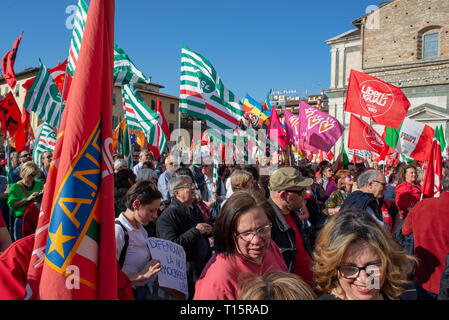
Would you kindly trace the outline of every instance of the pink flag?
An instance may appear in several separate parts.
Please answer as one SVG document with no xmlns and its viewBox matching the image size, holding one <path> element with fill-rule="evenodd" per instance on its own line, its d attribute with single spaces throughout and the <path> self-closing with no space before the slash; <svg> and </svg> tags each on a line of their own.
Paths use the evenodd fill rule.
<svg viewBox="0 0 449 320">
<path fill-rule="evenodd" d="M 286 138 L 286 134 L 284 129 L 280 121 L 275 108 L 272 108 L 269 125 L 268 134 L 269 138 L 280 148 L 279 152 L 283 151 L 287 143 Z"/>
<path fill-rule="evenodd" d="M 338 120 L 324 112 L 309 105 L 300 100 L 299 115 L 300 122 L 299 126 L 300 138 L 300 145 L 301 149 L 309 150 L 314 152 L 318 152 L 318 150 L 322 150 L 328 153 L 331 148 L 341 136 L 344 128 Z"/>
<path fill-rule="evenodd" d="M 300 139 L 299 130 L 299 121 L 300 123 L 299 117 L 295 115 L 288 111 L 284 111 L 285 126 L 287 138 L 287 143 L 299 149 L 299 137 Z"/>
</svg>

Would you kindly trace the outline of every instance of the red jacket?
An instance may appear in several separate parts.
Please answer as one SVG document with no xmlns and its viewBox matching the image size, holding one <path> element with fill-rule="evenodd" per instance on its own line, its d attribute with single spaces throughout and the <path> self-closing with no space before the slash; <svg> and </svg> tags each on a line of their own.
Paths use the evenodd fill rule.
<svg viewBox="0 0 449 320">
<path fill-rule="evenodd" d="M 15 242 L 8 247 L 8 248 L 0 257 L 0 300 L 23 300 L 25 296 L 25 291 L 27 274 L 35 239 L 34 233 Z M 131 283 L 127 276 L 122 272 L 117 262 L 117 277 L 118 275 L 117 291 L 118 299 L 123 300 L 134 300 Z"/>
<path fill-rule="evenodd" d="M 449 192 L 443 192 L 439 198 L 432 198 L 424 199 L 414 206 L 410 211 L 407 218 L 404 223 L 402 229 L 403 234 L 407 236 L 413 233 L 415 255 L 419 260 L 415 267 L 415 282 L 426 290 L 436 294 L 439 294 L 440 281 L 445 265 L 446 256 L 449 251 Z"/>
<path fill-rule="evenodd" d="M 396 186 L 395 190 L 396 194 L 396 204 L 400 212 L 403 214 L 404 218 L 406 217 L 410 209 L 420 201 L 422 192 L 422 187 L 418 184 L 413 184 L 409 182 L 405 181 L 400 184 Z"/>
</svg>

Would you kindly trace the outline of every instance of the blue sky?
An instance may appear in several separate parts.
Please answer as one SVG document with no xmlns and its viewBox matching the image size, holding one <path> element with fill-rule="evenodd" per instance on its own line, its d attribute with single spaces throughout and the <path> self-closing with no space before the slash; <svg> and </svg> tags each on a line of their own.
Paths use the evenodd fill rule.
<svg viewBox="0 0 449 320">
<path fill-rule="evenodd" d="M 181 47 L 185 45 L 209 59 L 222 79 L 225 86 L 239 98 L 243 98 L 247 93 L 257 100 L 263 101 L 269 89 L 296 90 L 299 96 L 318 92 L 329 87 L 330 79 L 330 47 L 326 44 L 326 40 L 353 28 L 351 22 L 364 14 L 369 5 L 380 5 L 378 0 L 346 0 L 342 1 L 320 0 L 311 1 L 293 0 L 264 1 L 244 0 L 205 1 L 201 0 L 116 0 L 115 27 L 115 42 L 126 51 L 137 67 L 154 82 L 166 86 L 160 92 L 179 96 L 179 86 Z M 2 34 L 0 44 L 1 57 L 9 50 L 20 33 L 24 31 L 15 66 L 16 73 L 28 67 L 38 67 L 40 57 L 47 67 L 52 67 L 67 57 L 72 32 L 65 26 L 69 14 L 65 12 L 68 6 L 77 4 L 77 0 L 2 0 Z"/>
</svg>

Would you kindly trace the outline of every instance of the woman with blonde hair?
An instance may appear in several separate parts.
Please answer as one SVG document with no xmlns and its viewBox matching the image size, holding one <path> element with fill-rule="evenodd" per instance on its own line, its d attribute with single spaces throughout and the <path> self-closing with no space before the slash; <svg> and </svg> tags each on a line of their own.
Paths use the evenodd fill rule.
<svg viewBox="0 0 449 320">
<path fill-rule="evenodd" d="M 317 300 L 317 297 L 312 288 L 305 282 L 298 275 L 286 272 L 274 271 L 261 276 L 251 273 L 243 274 L 240 281 L 240 294 L 238 298 L 240 300 Z"/>
<path fill-rule="evenodd" d="M 40 203 L 43 193 L 44 183 L 40 180 L 36 178 L 40 171 L 39 167 L 33 161 L 28 161 L 23 164 L 20 171 L 20 177 L 23 179 L 14 184 L 13 183 L 9 189 L 7 202 L 14 215 L 13 233 L 13 237 L 15 241 L 22 238 L 22 226 L 23 216 L 26 209 L 31 203 L 36 202 Z"/>
<path fill-rule="evenodd" d="M 322 293 L 320 300 L 387 300 L 399 298 L 404 292 L 404 287 L 408 282 L 407 278 L 412 268 L 411 261 L 417 260 L 413 257 L 408 255 L 404 251 L 367 212 L 354 208 L 348 208 L 331 217 L 320 232 L 313 255 L 314 259 L 313 270 L 315 277 L 316 289 Z"/>
</svg>

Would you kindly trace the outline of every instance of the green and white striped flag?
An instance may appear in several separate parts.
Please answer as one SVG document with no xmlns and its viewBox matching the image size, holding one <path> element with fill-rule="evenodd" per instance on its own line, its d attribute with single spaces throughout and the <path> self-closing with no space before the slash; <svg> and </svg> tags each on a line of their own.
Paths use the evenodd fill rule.
<svg viewBox="0 0 449 320">
<path fill-rule="evenodd" d="M 87 17 L 88 10 L 88 6 L 85 0 L 79 0 L 78 4 L 78 8 L 75 17 L 69 54 L 67 66 L 67 71 L 72 78 L 75 72 L 76 64 L 81 46 L 83 35 Z"/>
<path fill-rule="evenodd" d="M 232 92 L 226 89 L 211 63 L 207 59 L 184 46 L 182 47 L 181 67 L 180 92 L 180 112 L 187 114 L 206 121 L 208 129 L 215 129 L 224 144 L 226 135 L 227 140 L 232 140 L 233 131 L 237 126 L 244 113 L 243 104 L 236 98 Z M 212 130 L 209 135 L 214 135 Z"/>
<path fill-rule="evenodd" d="M 126 84 L 138 82 L 147 82 L 147 79 L 143 73 L 138 69 L 136 67 L 122 48 L 121 49 L 116 43 L 114 46 L 114 85 L 119 86 Z"/>
<path fill-rule="evenodd" d="M 62 97 L 53 79 L 48 70 L 40 60 L 40 66 L 38 74 L 28 92 L 27 97 L 24 103 L 24 107 L 29 111 L 35 112 L 37 116 L 45 122 L 54 127 L 59 127 L 60 116 L 62 103 Z"/>
<path fill-rule="evenodd" d="M 124 105 L 124 112 L 127 126 L 129 126 L 129 130 L 137 130 L 144 133 L 149 144 L 159 150 L 159 157 L 164 152 L 167 145 L 167 138 L 159 124 L 159 115 L 150 109 L 145 103 L 141 96 L 135 88 L 133 84 L 126 84 L 122 86 L 122 94 Z"/>
<path fill-rule="evenodd" d="M 36 133 L 38 133 L 33 151 L 33 162 L 37 164 L 40 168 L 41 164 L 41 155 L 45 152 L 50 150 L 53 154 L 56 143 L 56 137 L 57 139 L 56 133 L 52 127 L 48 123 L 44 122 L 36 129 Z"/>
</svg>

